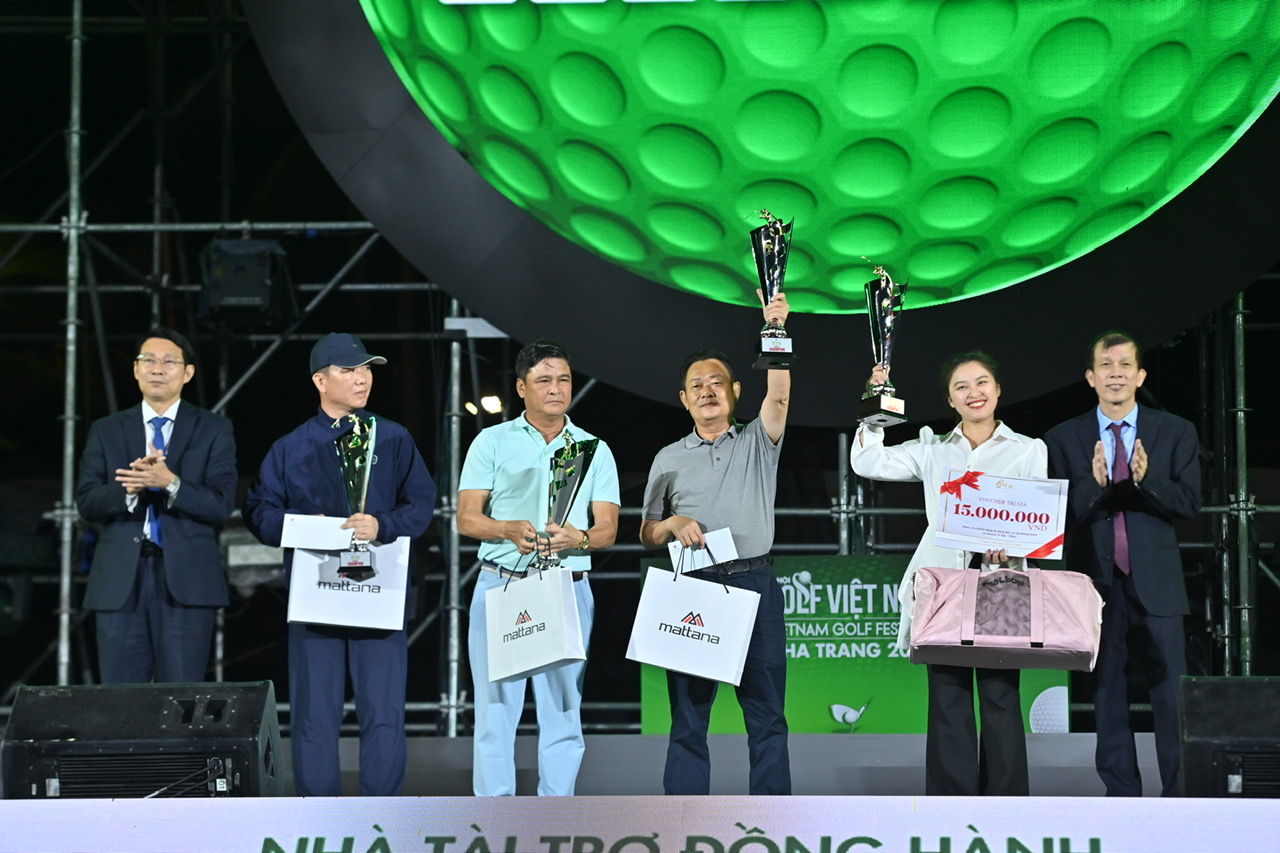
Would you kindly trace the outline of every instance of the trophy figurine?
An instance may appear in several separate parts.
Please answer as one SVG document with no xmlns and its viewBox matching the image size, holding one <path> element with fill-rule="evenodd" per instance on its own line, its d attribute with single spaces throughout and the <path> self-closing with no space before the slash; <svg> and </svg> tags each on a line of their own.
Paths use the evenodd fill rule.
<svg viewBox="0 0 1280 853">
<path fill-rule="evenodd" d="M 564 435 L 564 446 L 553 453 L 550 463 L 551 473 L 548 496 L 548 522 L 562 526 L 566 523 L 582 482 L 591 464 L 599 444 L 599 439 L 576 441 L 566 427 Z M 560 567 L 560 559 L 556 552 L 543 553 L 535 549 L 534 569 L 539 571 Z M 549 539 L 549 535 L 544 531 L 538 535 Z"/>
<path fill-rule="evenodd" d="M 882 367 L 886 376 L 884 384 L 871 386 L 862 397 L 858 419 L 865 424 L 885 427 L 906 421 L 905 402 L 894 396 L 895 388 L 888 380 L 888 376 L 898 317 L 902 310 L 903 297 L 908 285 L 894 282 L 883 266 L 876 265 L 873 273 L 878 277 L 865 284 L 874 359 Z"/>
<path fill-rule="evenodd" d="M 782 288 L 788 257 L 793 222 L 784 223 L 776 218 L 767 210 L 761 209 L 758 216 L 767 222 L 750 232 L 750 241 L 762 294 L 767 305 Z M 791 339 L 785 328 L 775 321 L 771 321 L 761 330 L 759 352 L 753 367 L 757 369 L 790 369 L 794 356 Z"/>
<path fill-rule="evenodd" d="M 348 506 L 351 514 L 364 512 L 374 454 L 376 434 L 376 419 L 371 416 L 364 420 L 354 413 L 345 416 L 353 425 L 353 430 L 335 440 L 335 446 L 341 465 Z M 357 539 L 353 533 L 350 550 L 341 552 L 338 571 L 339 576 L 362 582 L 376 574 L 368 541 Z M 336 429 L 341 423 L 341 419 L 333 424 Z"/>
</svg>

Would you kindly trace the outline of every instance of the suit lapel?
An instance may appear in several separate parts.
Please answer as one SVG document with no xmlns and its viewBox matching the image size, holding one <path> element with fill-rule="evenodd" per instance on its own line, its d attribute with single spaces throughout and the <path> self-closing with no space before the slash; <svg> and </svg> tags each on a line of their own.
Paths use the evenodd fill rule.
<svg viewBox="0 0 1280 853">
<path fill-rule="evenodd" d="M 1142 440 L 1145 447 L 1152 446 L 1154 439 L 1160 428 L 1160 411 L 1143 406 L 1138 417 L 1137 434 L 1137 439 Z"/>
<path fill-rule="evenodd" d="M 1100 440 L 1098 431 L 1096 410 L 1091 410 L 1078 419 L 1078 435 L 1081 446 L 1082 458 L 1090 461 L 1087 467 L 1091 468 L 1097 442 Z"/>
<path fill-rule="evenodd" d="M 166 451 L 166 459 L 175 461 L 181 455 L 197 428 L 197 413 L 195 408 L 192 404 L 184 402 L 179 408 L 182 417 L 175 418 L 172 433 Z"/>
<path fill-rule="evenodd" d="M 146 431 L 142 421 L 141 405 L 138 404 L 122 412 L 120 424 L 120 439 L 125 452 L 125 466 L 133 460 L 145 455 L 147 442 Z"/>
</svg>

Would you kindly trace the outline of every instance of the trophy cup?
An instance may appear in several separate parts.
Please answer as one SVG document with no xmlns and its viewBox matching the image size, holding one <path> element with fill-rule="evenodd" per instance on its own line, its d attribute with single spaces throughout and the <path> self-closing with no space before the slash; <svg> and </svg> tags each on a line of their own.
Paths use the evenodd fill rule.
<svg viewBox="0 0 1280 853">
<path fill-rule="evenodd" d="M 351 412 L 346 418 L 354 425 L 352 431 L 335 440 L 335 447 L 340 461 L 349 510 L 351 514 L 364 513 L 376 437 L 376 419 L 371 416 L 366 420 Z M 353 533 L 350 550 L 341 552 L 338 570 L 339 576 L 362 582 L 374 575 L 373 557 L 368 541 L 357 539 Z M 333 424 L 335 428 L 341 424 L 341 419 Z"/>
<path fill-rule="evenodd" d="M 766 304 L 781 290 L 785 274 L 791 238 L 792 222 L 785 223 L 773 217 L 769 211 L 761 209 L 759 215 L 767 223 L 750 232 L 751 245 L 762 293 Z M 759 353 L 753 367 L 757 369 L 790 369 L 794 356 L 791 339 L 785 328 L 775 321 L 771 321 L 761 330 Z"/>
<path fill-rule="evenodd" d="M 873 269 L 877 278 L 865 283 L 874 362 L 882 366 L 886 374 L 885 384 L 870 387 L 862 397 L 858 419 L 865 424 L 885 427 L 906 421 L 905 402 L 894 396 L 895 388 L 887 379 L 898 317 L 902 309 L 903 297 L 908 285 L 895 283 L 883 266 L 877 265 Z"/>
<path fill-rule="evenodd" d="M 548 522 L 562 526 L 566 523 L 582 482 L 591 464 L 599 444 L 599 439 L 575 440 L 566 427 L 564 434 L 564 446 L 555 452 L 550 460 L 551 474 L 548 497 Z M 554 551 L 544 555 L 536 549 L 533 568 L 539 571 L 560 567 L 559 555 Z M 549 534 L 543 531 L 538 536 L 549 538 Z"/>
</svg>

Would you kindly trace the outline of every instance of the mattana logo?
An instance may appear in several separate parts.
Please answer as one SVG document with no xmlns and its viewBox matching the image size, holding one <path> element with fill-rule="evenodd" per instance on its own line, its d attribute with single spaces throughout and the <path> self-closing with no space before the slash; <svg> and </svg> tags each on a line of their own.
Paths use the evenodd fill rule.
<svg viewBox="0 0 1280 853">
<path fill-rule="evenodd" d="M 502 640 L 503 644 L 528 637 L 546 630 L 546 622 L 534 622 L 528 610 L 522 610 L 517 617 L 514 630 L 504 634 Z"/>
<path fill-rule="evenodd" d="M 660 621 L 657 626 L 659 631 L 694 640 L 716 645 L 720 643 L 721 636 L 706 631 L 694 630 L 698 628 L 705 628 L 704 621 L 700 613 L 690 611 L 676 624 Z"/>
</svg>

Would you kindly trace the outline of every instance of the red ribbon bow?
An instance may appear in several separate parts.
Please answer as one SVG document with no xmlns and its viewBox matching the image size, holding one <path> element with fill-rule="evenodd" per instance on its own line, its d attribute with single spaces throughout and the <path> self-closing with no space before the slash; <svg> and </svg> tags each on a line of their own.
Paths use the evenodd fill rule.
<svg viewBox="0 0 1280 853">
<path fill-rule="evenodd" d="M 943 483 L 941 487 L 940 493 L 945 494 L 949 493 L 959 498 L 961 497 L 961 487 L 968 486 L 981 490 L 977 480 L 984 472 L 970 471 L 960 477 L 948 482 Z"/>
</svg>

